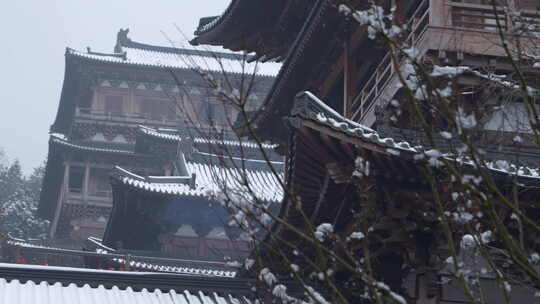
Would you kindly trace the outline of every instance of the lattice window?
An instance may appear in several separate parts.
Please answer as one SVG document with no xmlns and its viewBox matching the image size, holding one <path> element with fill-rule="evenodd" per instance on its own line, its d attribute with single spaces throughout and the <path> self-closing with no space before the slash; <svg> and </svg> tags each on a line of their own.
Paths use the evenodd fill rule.
<svg viewBox="0 0 540 304">
<path fill-rule="evenodd" d="M 101 168 L 92 168 L 90 172 L 90 195 L 94 196 L 103 197 L 112 197 L 111 191 L 112 191 L 110 186 L 109 179 L 109 170 Z"/>
<path fill-rule="evenodd" d="M 84 167 L 76 166 L 70 166 L 69 175 L 68 186 L 69 192 L 74 193 L 82 193 L 83 189 L 85 171 Z"/>
<path fill-rule="evenodd" d="M 151 119 L 156 120 L 161 120 L 165 118 L 173 121 L 176 117 L 176 108 L 175 104 L 171 101 L 167 100 L 153 99 L 143 99 L 141 106 L 141 111 L 144 116 Z"/>
<path fill-rule="evenodd" d="M 108 95 L 106 96 L 105 97 L 105 111 L 107 114 L 118 115 L 122 115 L 123 111 L 123 96 L 112 95 Z"/>
</svg>

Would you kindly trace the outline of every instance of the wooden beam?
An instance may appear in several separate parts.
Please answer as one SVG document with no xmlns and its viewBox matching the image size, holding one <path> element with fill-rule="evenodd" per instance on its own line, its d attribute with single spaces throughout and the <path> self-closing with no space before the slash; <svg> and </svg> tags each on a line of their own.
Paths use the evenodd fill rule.
<svg viewBox="0 0 540 304">
<path fill-rule="evenodd" d="M 352 100 L 355 96 L 351 96 L 351 93 L 354 89 L 354 83 L 352 82 L 353 74 L 351 65 L 351 61 L 354 60 L 349 47 L 350 42 L 346 40 L 343 46 L 344 50 L 343 63 L 344 68 L 343 71 L 344 76 L 343 87 L 344 92 L 343 93 L 343 116 L 346 118 L 350 118 L 350 104 L 352 104 Z"/>
<path fill-rule="evenodd" d="M 325 80 L 320 86 L 320 94 L 322 98 L 328 94 L 343 71 L 344 70 L 345 54 L 342 54 L 339 59 L 335 61 L 335 64 L 330 67 L 330 72 L 325 79 Z M 356 57 L 356 61 L 358 58 L 358 48 L 361 42 L 367 38 L 366 29 L 364 26 L 359 26 L 349 38 L 349 48 L 352 57 Z M 358 66 L 354 66 L 351 72 L 356 73 L 358 72 L 357 67 Z"/>
</svg>

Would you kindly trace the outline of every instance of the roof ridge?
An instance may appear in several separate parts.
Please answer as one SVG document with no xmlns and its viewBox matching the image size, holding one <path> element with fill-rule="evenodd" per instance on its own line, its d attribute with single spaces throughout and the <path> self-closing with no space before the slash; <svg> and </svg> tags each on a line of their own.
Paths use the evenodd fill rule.
<svg viewBox="0 0 540 304">
<path fill-rule="evenodd" d="M 103 56 L 117 57 L 121 58 L 125 57 L 125 53 L 116 53 L 98 52 L 92 51 L 90 47 L 87 47 L 86 53 L 82 50 L 77 49 L 69 47 L 66 47 L 66 55 L 81 54 L 90 54 L 94 55 Z"/>
<path fill-rule="evenodd" d="M 142 176 L 138 175 L 119 166 L 115 166 L 111 175 L 114 178 L 118 179 L 129 178 L 150 184 L 172 184 L 179 185 L 181 184 L 193 187 L 194 181 L 195 176 L 193 174 L 188 176 L 155 176 L 151 175 L 147 176 Z"/>
<path fill-rule="evenodd" d="M 111 177 L 118 179 L 122 178 L 127 177 L 141 181 L 145 181 L 146 179 L 145 177 L 138 175 L 127 170 L 119 166 L 116 166 L 113 168 L 113 172 L 111 173 Z"/>
<path fill-rule="evenodd" d="M 117 43 L 115 47 L 115 54 L 121 54 L 124 52 L 123 48 L 130 48 L 167 53 L 171 53 L 180 55 L 195 56 L 200 56 L 212 58 L 217 58 L 237 60 L 249 60 L 249 56 L 245 56 L 241 54 L 229 52 L 215 51 L 202 49 L 198 49 L 194 47 L 189 48 L 172 46 L 161 46 L 138 42 L 133 40 L 127 36 L 129 29 L 120 29 L 117 35 Z"/>
</svg>

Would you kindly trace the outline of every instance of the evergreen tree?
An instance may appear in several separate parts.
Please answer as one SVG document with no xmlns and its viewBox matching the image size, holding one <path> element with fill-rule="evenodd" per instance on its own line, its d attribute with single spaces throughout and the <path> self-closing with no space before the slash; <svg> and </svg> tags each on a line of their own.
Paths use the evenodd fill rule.
<svg viewBox="0 0 540 304">
<path fill-rule="evenodd" d="M 20 164 L 17 160 L 7 166 L 0 166 L 0 232 L 9 234 L 15 237 L 24 238 L 38 238 L 45 237 L 49 223 L 37 217 L 37 208 L 43 175 L 44 169 L 43 165 L 36 168 L 29 178 L 25 178 L 22 172 Z"/>
</svg>

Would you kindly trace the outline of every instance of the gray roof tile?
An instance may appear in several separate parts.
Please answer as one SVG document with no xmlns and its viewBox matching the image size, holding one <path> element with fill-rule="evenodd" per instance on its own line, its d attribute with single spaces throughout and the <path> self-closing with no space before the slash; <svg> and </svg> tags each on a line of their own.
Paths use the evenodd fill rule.
<svg viewBox="0 0 540 304">
<path fill-rule="evenodd" d="M 115 53 L 107 53 L 85 52 L 67 48 L 66 55 L 102 62 L 148 67 L 156 67 L 178 69 L 190 69 L 199 68 L 205 71 L 216 72 L 220 73 L 224 72 L 250 75 L 255 73 L 260 76 L 276 76 L 282 64 L 271 62 L 266 63 L 248 62 L 233 58 L 220 58 L 221 53 L 210 51 L 203 49 L 186 49 L 188 52 L 180 52 L 184 49 L 175 49 L 179 51 L 166 52 L 147 48 L 123 47 L 124 53 L 119 54 Z"/>
<path fill-rule="evenodd" d="M 180 177 L 141 177 L 121 168 L 116 167 L 116 172 L 112 175 L 123 184 L 147 191 L 157 193 L 173 195 L 183 195 L 203 197 L 208 197 L 213 193 L 225 191 L 239 195 L 251 197 L 250 191 L 246 186 L 242 184 L 242 178 L 245 176 L 255 197 L 260 200 L 270 202 L 278 202 L 282 200 L 283 196 L 283 192 L 278 179 L 272 172 L 265 170 L 249 170 L 239 171 L 239 169 L 221 167 L 213 164 L 205 164 L 193 162 L 186 162 L 187 168 L 190 173 L 196 175 L 195 186 L 193 187 L 186 183 L 174 182 Z"/>
</svg>

